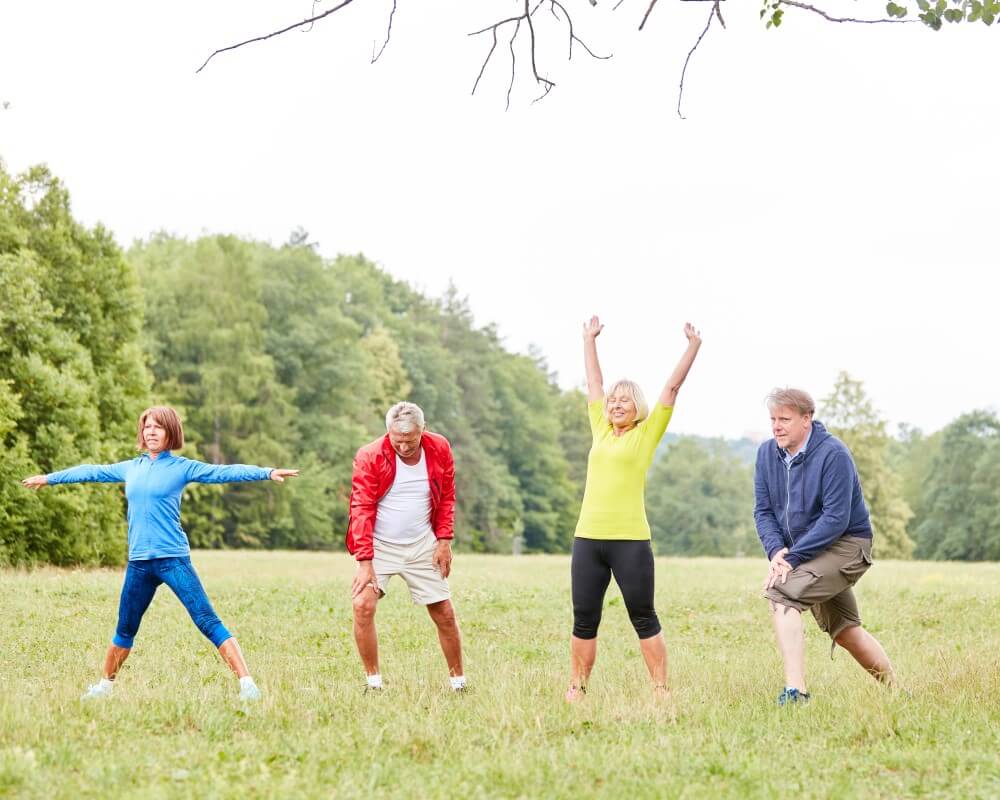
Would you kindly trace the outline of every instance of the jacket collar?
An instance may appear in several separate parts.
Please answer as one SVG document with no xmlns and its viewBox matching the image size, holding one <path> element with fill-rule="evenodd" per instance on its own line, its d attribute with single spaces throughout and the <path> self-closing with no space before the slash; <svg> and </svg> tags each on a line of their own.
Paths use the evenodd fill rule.
<svg viewBox="0 0 1000 800">
<path fill-rule="evenodd" d="M 793 463 L 800 463 L 806 459 L 809 453 L 815 452 L 821 444 L 832 436 L 821 422 L 814 420 L 810 434 L 807 440 L 808 449 L 801 449 L 793 458 Z M 773 451 L 776 457 L 780 460 L 784 459 L 785 451 L 777 445 L 776 441 L 772 439 L 774 446 Z"/>
</svg>

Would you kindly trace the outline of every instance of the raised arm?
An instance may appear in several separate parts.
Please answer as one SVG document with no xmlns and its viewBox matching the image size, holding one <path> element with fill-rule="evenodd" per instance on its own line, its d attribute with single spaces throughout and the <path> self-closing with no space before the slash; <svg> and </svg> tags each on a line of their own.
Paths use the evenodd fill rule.
<svg viewBox="0 0 1000 800">
<path fill-rule="evenodd" d="M 677 393 L 686 378 L 701 345 L 702 341 L 700 334 L 690 323 L 686 323 L 683 331 L 688 341 L 688 345 L 677 365 L 668 379 L 658 401 L 665 407 L 673 407 L 676 402 Z"/>
<path fill-rule="evenodd" d="M 93 482 L 102 483 L 119 483 L 125 481 L 125 472 L 130 461 L 104 465 L 85 464 L 48 474 L 35 475 L 24 479 L 21 482 L 24 487 L 36 490 L 47 485 Z"/>
<path fill-rule="evenodd" d="M 604 399 L 603 379 L 596 348 L 596 339 L 604 327 L 599 321 L 598 316 L 592 316 L 589 322 L 583 324 L 583 334 L 588 403 Z"/>
</svg>

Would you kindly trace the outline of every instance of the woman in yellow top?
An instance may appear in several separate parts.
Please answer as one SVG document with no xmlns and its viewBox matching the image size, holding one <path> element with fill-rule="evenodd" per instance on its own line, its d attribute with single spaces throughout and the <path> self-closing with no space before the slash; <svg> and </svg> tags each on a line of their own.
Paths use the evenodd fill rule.
<svg viewBox="0 0 1000 800">
<path fill-rule="evenodd" d="M 565 699 L 570 702 L 578 700 L 586 691 L 585 687 L 596 658 L 596 640 L 605 593 L 613 574 L 621 591 L 631 621 L 639 637 L 641 650 L 652 681 L 656 699 L 669 699 L 666 647 L 654 606 L 654 568 L 650 529 L 644 509 L 645 477 L 672 414 L 678 392 L 692 365 L 702 342 L 699 332 L 689 323 L 683 328 L 689 344 L 666 384 L 655 406 L 650 410 L 639 387 L 630 380 L 618 380 L 605 395 L 595 340 L 604 327 L 596 316 L 583 326 L 589 416 L 593 438 L 589 457 L 585 492 L 573 546 L 571 571 L 574 618 L 571 683 Z"/>
</svg>

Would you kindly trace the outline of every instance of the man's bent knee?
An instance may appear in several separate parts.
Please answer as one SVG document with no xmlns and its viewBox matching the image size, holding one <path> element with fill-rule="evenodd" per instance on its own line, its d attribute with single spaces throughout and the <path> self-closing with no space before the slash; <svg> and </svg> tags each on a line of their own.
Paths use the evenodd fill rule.
<svg viewBox="0 0 1000 800">
<path fill-rule="evenodd" d="M 352 602 L 353 608 L 354 620 L 361 622 L 366 622 L 370 621 L 374 618 L 377 605 L 377 597 L 374 592 L 370 588 L 366 587 L 360 594 L 354 597 Z"/>
<path fill-rule="evenodd" d="M 861 625 L 849 625 L 843 628 L 832 637 L 837 644 L 846 649 L 859 642 L 863 638 L 864 630 Z"/>
</svg>

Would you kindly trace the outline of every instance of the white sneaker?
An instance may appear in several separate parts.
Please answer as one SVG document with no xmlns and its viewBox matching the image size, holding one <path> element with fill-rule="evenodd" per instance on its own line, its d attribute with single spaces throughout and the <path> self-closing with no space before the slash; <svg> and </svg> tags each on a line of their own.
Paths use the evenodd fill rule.
<svg viewBox="0 0 1000 800">
<path fill-rule="evenodd" d="M 81 696 L 81 700 L 93 700 L 108 697 L 112 694 L 113 687 L 113 683 L 106 679 L 102 679 L 101 681 L 88 687 L 88 690 Z"/>
<path fill-rule="evenodd" d="M 261 692 L 254 682 L 245 682 L 241 681 L 240 696 L 240 701 L 258 701 L 261 697 Z"/>
</svg>

